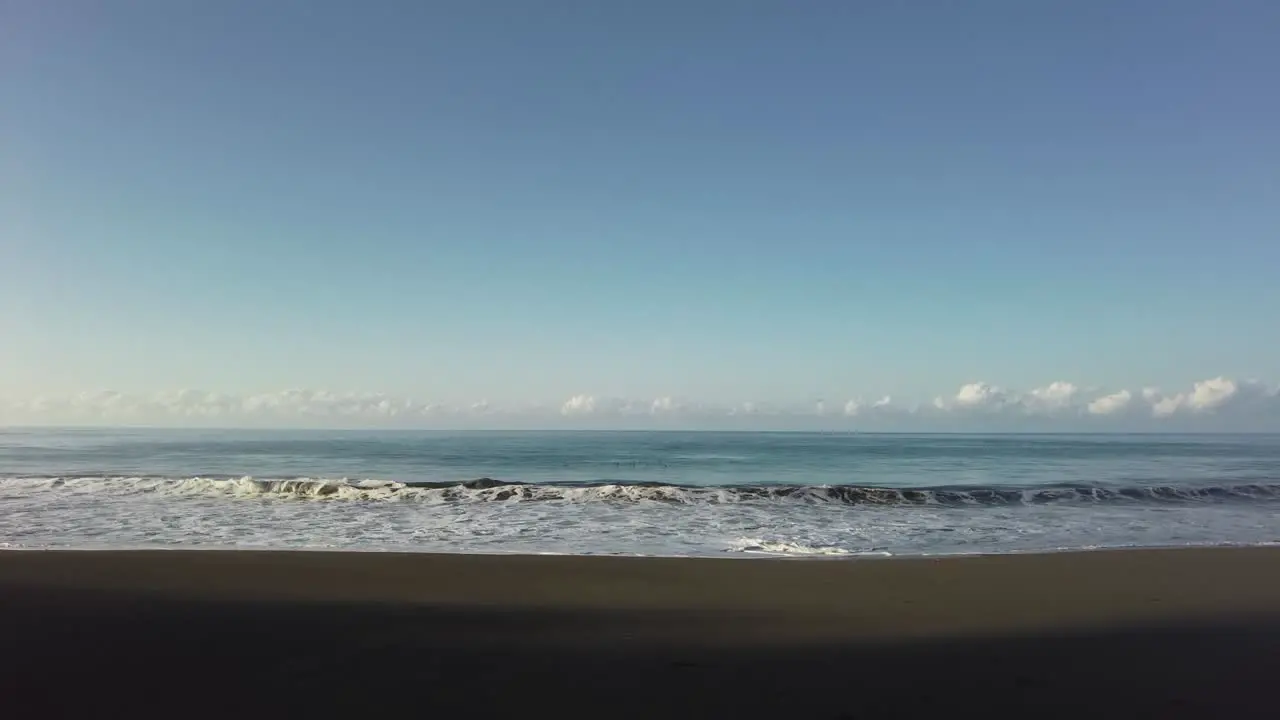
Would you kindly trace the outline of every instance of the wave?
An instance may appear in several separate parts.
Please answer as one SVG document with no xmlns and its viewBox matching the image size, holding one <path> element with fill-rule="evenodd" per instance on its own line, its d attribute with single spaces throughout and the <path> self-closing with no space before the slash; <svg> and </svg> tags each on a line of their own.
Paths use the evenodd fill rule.
<svg viewBox="0 0 1280 720">
<path fill-rule="evenodd" d="M 1259 482 L 1200 485 L 1163 484 L 1124 486 L 1062 485 L 1026 487 L 945 486 L 921 488 L 898 488 L 868 485 L 759 485 L 695 486 L 649 482 L 524 483 L 483 478 L 460 482 L 403 482 L 363 479 L 298 478 L 115 476 L 94 476 L 29 476 L 0 478 L 0 497 L 43 491 L 122 494 L 151 493 L 220 497 L 247 497 L 341 501 L 396 501 L 450 503 L 520 502 L 649 502 L 687 504 L 763 503 L 776 502 L 831 503 L 855 506 L 939 506 L 948 507 L 1034 505 L 1058 503 L 1159 503 L 1280 502 L 1280 483 Z"/>
<path fill-rule="evenodd" d="M 726 552 L 782 556 L 845 557 L 891 557 L 893 554 L 883 548 L 859 549 L 852 549 L 835 546 L 809 545 L 795 542 L 754 538 L 742 538 L 731 544 Z"/>
</svg>

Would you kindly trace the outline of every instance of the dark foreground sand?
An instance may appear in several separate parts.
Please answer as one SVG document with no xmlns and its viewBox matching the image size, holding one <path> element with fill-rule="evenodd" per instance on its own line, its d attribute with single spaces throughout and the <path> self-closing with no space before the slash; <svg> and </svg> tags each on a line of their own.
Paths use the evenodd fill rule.
<svg viewBox="0 0 1280 720">
<path fill-rule="evenodd" d="M 1042 717 L 1280 717 L 1280 548 L 1111 552 L 908 560 L 808 561 L 244 552 L 0 552 L 0 696 L 6 717 L 117 716 L 291 716 L 324 711 L 370 717 L 393 710 L 423 717 L 736 717 L 801 718 L 948 717 L 967 711 Z"/>
</svg>

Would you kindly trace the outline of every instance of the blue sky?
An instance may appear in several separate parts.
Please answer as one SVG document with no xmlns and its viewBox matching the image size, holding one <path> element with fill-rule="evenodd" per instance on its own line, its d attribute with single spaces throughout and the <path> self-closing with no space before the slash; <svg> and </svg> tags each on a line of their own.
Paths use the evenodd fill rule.
<svg viewBox="0 0 1280 720">
<path fill-rule="evenodd" d="M 576 396 L 609 408 L 670 398 L 701 407 L 844 407 L 849 399 L 943 406 L 967 383 L 986 383 L 1017 399 L 1058 380 L 1076 387 L 1072 408 L 1120 391 L 1192 395 L 1199 380 L 1280 382 L 1280 282 L 1280 96 L 1272 90 L 1280 62 L 1280 5 L 1272 2 L 874 3 L 697 2 L 99 2 L 4 0 L 0 6 L 0 396 L 20 405 L 9 421 L 41 419 L 32 405 L 111 393 L 150 398 L 187 389 L 244 399 L 295 389 L 452 407 L 543 407 L 562 416 Z"/>
</svg>

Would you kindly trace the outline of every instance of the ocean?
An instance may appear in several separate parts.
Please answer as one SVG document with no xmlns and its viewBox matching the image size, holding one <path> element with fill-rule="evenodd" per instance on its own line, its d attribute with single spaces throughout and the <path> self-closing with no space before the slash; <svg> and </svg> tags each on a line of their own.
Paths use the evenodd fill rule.
<svg viewBox="0 0 1280 720">
<path fill-rule="evenodd" d="M 914 435 L 837 433 L 266 431 L 95 429 L 0 429 L 0 548 L 267 548 L 386 551 L 836 558 L 1022 552 L 1121 547 L 1268 544 L 1280 541 L 1280 435 Z"/>
</svg>

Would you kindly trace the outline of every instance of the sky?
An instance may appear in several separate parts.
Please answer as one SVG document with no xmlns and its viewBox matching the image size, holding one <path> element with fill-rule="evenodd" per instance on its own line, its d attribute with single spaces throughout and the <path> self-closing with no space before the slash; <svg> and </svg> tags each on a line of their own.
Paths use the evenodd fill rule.
<svg viewBox="0 0 1280 720">
<path fill-rule="evenodd" d="M 1280 43 L 1280 4 L 1267 1 L 889 2 L 705 0 L 701 2 L 224 0 L 220 2 L 0 0 L 0 423 L 293 424 L 321 423 L 519 426 L 698 425 L 910 427 L 1280 429 L 1280 281 Z"/>
</svg>

